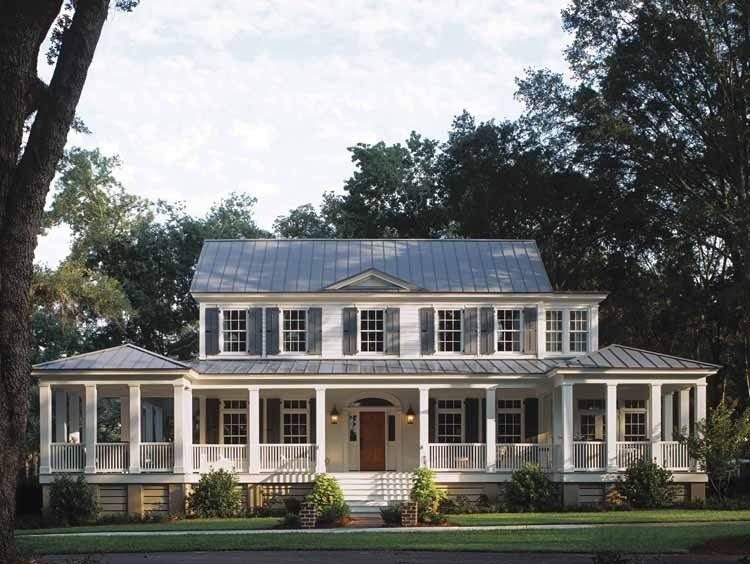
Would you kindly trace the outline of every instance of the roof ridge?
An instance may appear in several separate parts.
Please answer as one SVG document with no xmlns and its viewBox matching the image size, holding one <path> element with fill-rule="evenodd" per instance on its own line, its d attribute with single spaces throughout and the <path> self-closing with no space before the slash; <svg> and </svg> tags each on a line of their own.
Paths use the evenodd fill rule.
<svg viewBox="0 0 750 564">
<path fill-rule="evenodd" d="M 537 245 L 536 239 L 526 238 L 428 238 L 424 237 L 416 238 L 401 237 L 359 238 L 324 238 L 317 237 L 313 238 L 205 238 L 203 242 L 241 242 L 245 241 L 250 242 L 255 241 L 294 242 L 317 241 L 348 241 L 352 242 L 361 241 L 418 241 L 441 242 L 531 242 Z"/>
<path fill-rule="evenodd" d="M 584 356 L 588 356 L 591 354 L 614 347 L 619 347 L 623 349 L 637 351 L 642 353 L 653 354 L 681 361 L 700 364 L 717 368 L 723 368 L 723 366 L 716 364 L 698 360 L 691 359 L 674 355 L 640 348 L 616 343 L 612 343 L 605 347 L 596 351 L 593 351 Z"/>
</svg>

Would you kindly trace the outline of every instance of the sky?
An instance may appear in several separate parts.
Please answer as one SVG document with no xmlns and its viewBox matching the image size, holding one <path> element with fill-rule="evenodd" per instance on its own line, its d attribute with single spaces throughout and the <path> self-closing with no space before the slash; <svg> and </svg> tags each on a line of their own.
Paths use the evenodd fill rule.
<svg viewBox="0 0 750 564">
<path fill-rule="evenodd" d="M 358 143 L 403 142 L 412 130 L 436 139 L 444 140 L 453 118 L 466 109 L 479 120 L 515 118 L 522 108 L 514 98 L 515 78 L 532 66 L 564 71 L 562 51 L 568 39 L 561 28 L 560 11 L 567 2 L 556 0 L 441 1 L 282 0 L 143 0 L 134 13 L 110 13 L 97 49 L 77 112 L 93 134 L 70 134 L 67 146 L 97 147 L 108 155 L 118 154 L 124 165 L 116 174 L 128 191 L 154 199 L 185 202 L 188 212 L 202 216 L 211 204 L 234 191 L 249 192 L 258 199 L 256 218 L 260 226 L 270 230 L 275 218 L 304 203 L 319 204 L 323 191 L 340 189 L 354 169 L 347 148 Z M 66 256 L 70 238 L 63 227 L 40 239 L 36 261 L 53 266 Z"/>
</svg>

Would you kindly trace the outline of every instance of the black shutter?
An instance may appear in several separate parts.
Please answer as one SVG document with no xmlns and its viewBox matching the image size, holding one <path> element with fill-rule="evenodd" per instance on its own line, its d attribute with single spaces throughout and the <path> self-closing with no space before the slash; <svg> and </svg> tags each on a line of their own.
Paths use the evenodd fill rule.
<svg viewBox="0 0 750 564">
<path fill-rule="evenodd" d="M 433 308 L 420 308 L 419 312 L 420 322 L 420 349 L 422 355 L 432 354 L 435 352 L 434 331 L 434 319 L 435 313 Z"/>
<path fill-rule="evenodd" d="M 539 411 L 538 406 L 538 398 L 528 398 L 524 400 L 524 412 L 525 434 L 525 442 L 536 442 L 538 434 L 538 415 Z"/>
<path fill-rule="evenodd" d="M 465 308 L 463 316 L 463 328 L 462 326 L 464 351 L 465 354 L 477 354 L 477 308 Z"/>
<path fill-rule="evenodd" d="M 486 424 L 487 416 L 487 401 L 485 397 L 480 401 L 481 409 L 481 418 L 479 426 L 480 428 L 480 442 L 486 443 L 486 432 L 487 422 Z"/>
<path fill-rule="evenodd" d="M 281 444 L 280 419 L 280 400 L 277 398 L 270 398 L 266 400 L 267 418 L 267 439 L 269 444 Z"/>
<path fill-rule="evenodd" d="M 262 355 L 262 324 L 263 326 L 262 319 L 263 312 L 262 308 L 250 308 L 248 311 L 248 354 L 258 356 Z"/>
<path fill-rule="evenodd" d="M 344 355 L 354 355 L 357 351 L 357 309 L 349 307 L 343 309 L 343 341 L 342 346 Z"/>
<path fill-rule="evenodd" d="M 264 431 L 266 427 L 265 416 L 265 399 L 261 398 L 259 401 L 259 431 L 260 443 L 265 443 L 266 441 L 264 438 Z"/>
<path fill-rule="evenodd" d="M 205 432 L 207 444 L 219 444 L 219 420 L 220 412 L 219 399 L 213 398 L 207 398 L 205 402 L 206 406 L 205 423 L 206 428 Z"/>
<path fill-rule="evenodd" d="M 207 308 L 205 311 L 205 320 L 204 324 L 205 338 L 205 351 L 207 355 L 214 355 L 219 353 L 219 308 Z"/>
<path fill-rule="evenodd" d="M 494 351 L 493 338 L 494 340 L 494 308 L 490 307 L 483 307 L 480 311 L 480 350 L 481 354 L 492 354 Z"/>
<path fill-rule="evenodd" d="M 316 401 L 313 397 L 309 401 L 309 441 L 313 444 L 317 443 L 317 429 L 316 406 Z"/>
<path fill-rule="evenodd" d="M 397 355 L 400 353 L 400 310 L 397 308 L 387 308 L 385 311 L 385 350 L 386 354 Z"/>
<path fill-rule="evenodd" d="M 428 422 L 429 426 L 428 439 L 430 443 L 434 443 L 436 440 L 436 432 L 435 434 L 436 426 L 435 422 L 436 420 L 436 399 L 429 399 L 428 406 Z"/>
<path fill-rule="evenodd" d="M 470 443 L 476 443 L 480 442 L 479 435 L 479 400 L 476 398 L 467 398 L 465 401 L 465 415 L 466 419 L 465 426 L 465 442 Z"/>
<path fill-rule="evenodd" d="M 266 354 L 271 355 L 279 354 L 279 308 L 272 307 L 266 309 Z"/>
<path fill-rule="evenodd" d="M 530 354 L 536 354 L 537 350 L 537 307 L 530 307 L 528 308 L 524 308 L 523 312 L 524 332 L 524 352 Z"/>
<path fill-rule="evenodd" d="M 322 341 L 322 308 L 318 307 L 308 309 L 307 317 L 308 341 L 308 354 L 317 355 L 321 355 Z"/>
</svg>

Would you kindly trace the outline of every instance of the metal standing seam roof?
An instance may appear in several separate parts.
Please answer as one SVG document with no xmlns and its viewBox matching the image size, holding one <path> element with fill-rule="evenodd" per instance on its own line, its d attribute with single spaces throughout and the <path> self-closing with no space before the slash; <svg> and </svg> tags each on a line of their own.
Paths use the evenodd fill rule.
<svg viewBox="0 0 750 564">
<path fill-rule="evenodd" d="M 577 358 L 570 359 L 565 362 L 565 367 L 576 368 L 590 368 L 643 369 L 721 369 L 719 365 L 707 363 L 621 345 L 613 344 L 599 350 Z"/>
<path fill-rule="evenodd" d="M 245 240 L 205 240 L 191 285 L 191 293 L 232 293 L 319 292 L 336 282 L 356 275 L 368 269 L 375 269 L 415 285 L 418 291 L 496 293 L 552 292 L 552 287 L 535 242 L 530 240 L 426 239 L 249 239 Z"/>
<path fill-rule="evenodd" d="M 183 363 L 147 350 L 132 344 L 125 344 L 119 346 L 42 363 L 34 365 L 34 370 L 44 371 L 65 370 L 172 370 L 176 369 L 183 370 L 189 369 L 189 366 Z"/>
</svg>

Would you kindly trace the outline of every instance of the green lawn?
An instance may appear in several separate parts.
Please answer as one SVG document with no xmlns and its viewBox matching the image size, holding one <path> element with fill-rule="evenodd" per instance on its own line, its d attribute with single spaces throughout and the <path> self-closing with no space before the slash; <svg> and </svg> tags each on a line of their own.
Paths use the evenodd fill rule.
<svg viewBox="0 0 750 564">
<path fill-rule="evenodd" d="M 197 531 L 206 530 L 246 530 L 274 528 L 280 524 L 282 519 L 274 517 L 257 518 L 209 519 L 192 519 L 169 521 L 154 523 L 135 523 L 115 525 L 98 525 L 75 527 L 39 529 L 23 529 L 15 531 L 17 536 L 22 536 L 46 533 L 102 532 L 131 531 L 156 531 L 193 530 Z"/>
<path fill-rule="evenodd" d="M 18 538 L 19 549 L 28 555 L 86 553 L 181 551 L 230 550 L 417 550 L 523 552 L 594 552 L 606 550 L 627 552 L 656 553 L 682 552 L 712 539 L 750 535 L 750 524 L 718 525 L 689 525 L 666 527 L 644 526 L 614 526 L 586 529 L 547 529 L 504 531 L 434 531 L 425 533 L 394 533 L 302 534 L 202 535 L 198 533 L 184 536 L 114 537 L 45 537 L 23 536 Z"/>
<path fill-rule="evenodd" d="M 450 524 L 461 526 L 522 525 L 611 523 L 693 522 L 714 521 L 750 521 L 750 510 L 698 510 L 665 509 L 657 510 L 594 512 L 527 513 L 508 513 L 453 515 L 447 516 Z"/>
</svg>

